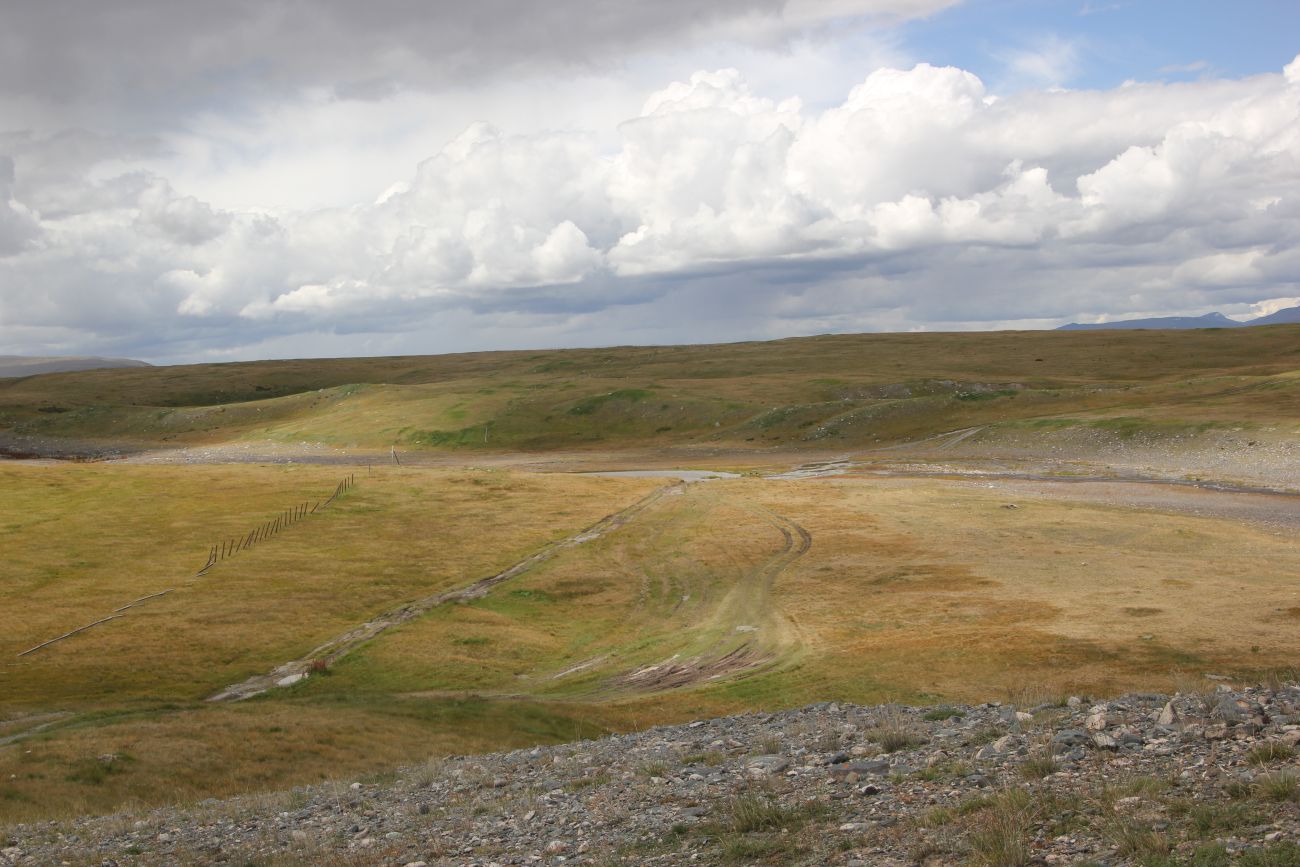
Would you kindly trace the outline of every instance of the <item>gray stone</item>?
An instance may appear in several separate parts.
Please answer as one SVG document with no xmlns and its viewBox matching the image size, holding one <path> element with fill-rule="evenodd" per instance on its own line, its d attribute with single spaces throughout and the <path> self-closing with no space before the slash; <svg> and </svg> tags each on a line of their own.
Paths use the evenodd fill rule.
<svg viewBox="0 0 1300 867">
<path fill-rule="evenodd" d="M 1092 738 L 1093 744 L 1100 749 L 1112 750 L 1113 751 L 1119 749 L 1119 743 L 1116 739 L 1101 731 L 1093 733 Z"/>
<path fill-rule="evenodd" d="M 843 779 L 849 782 L 854 782 L 866 776 L 880 776 L 887 775 L 890 771 L 889 761 L 883 760 L 866 760 L 838 765 L 831 768 L 830 773 L 833 778 Z"/>
<path fill-rule="evenodd" d="M 1003 736 L 984 746 L 976 754 L 976 758 L 981 760 L 990 759 L 1010 753 L 1019 745 L 1015 736 L 1009 734 Z"/>
<path fill-rule="evenodd" d="M 751 758 L 747 764 L 750 774 L 763 775 L 777 774 L 787 769 L 790 765 L 790 761 L 783 756 L 773 755 L 764 755 Z"/>
<path fill-rule="evenodd" d="M 1090 743 L 1090 739 L 1084 731 L 1073 729 L 1068 729 L 1056 733 L 1051 740 L 1052 754 L 1061 754 Z"/>
</svg>

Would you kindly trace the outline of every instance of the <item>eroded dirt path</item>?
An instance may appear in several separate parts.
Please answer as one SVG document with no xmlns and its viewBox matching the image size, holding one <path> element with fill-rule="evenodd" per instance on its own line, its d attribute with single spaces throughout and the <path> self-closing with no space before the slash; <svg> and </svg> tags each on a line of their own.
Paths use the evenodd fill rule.
<svg viewBox="0 0 1300 867">
<path fill-rule="evenodd" d="M 974 480 L 952 482 L 973 487 L 992 487 L 1003 492 L 1009 497 L 1028 497 L 1083 502 L 1146 511 L 1178 514 L 1251 524 L 1276 531 L 1300 531 L 1300 495 L 1264 491 L 1220 490 L 1190 485 L 1097 480 L 1070 481 L 1016 478 L 1001 478 L 992 481 Z"/>
<path fill-rule="evenodd" d="M 518 576 L 553 558 L 563 551 L 598 538 L 618 529 L 666 495 L 681 491 L 684 482 L 660 488 L 624 509 L 607 516 L 588 528 L 549 545 L 502 571 L 474 582 L 466 587 L 436 594 L 394 608 L 320 645 L 301 658 L 287 662 L 264 675 L 258 675 L 223 689 L 207 699 L 214 702 L 242 700 L 278 687 L 289 686 L 308 677 L 313 669 L 326 668 L 387 630 L 416 618 L 435 608 L 448 603 L 482 598 L 495 586 Z"/>
<path fill-rule="evenodd" d="M 0 747 L 23 740 L 55 725 L 72 716 L 71 712 L 64 711 L 31 714 L 4 720 L 0 720 Z"/>
</svg>

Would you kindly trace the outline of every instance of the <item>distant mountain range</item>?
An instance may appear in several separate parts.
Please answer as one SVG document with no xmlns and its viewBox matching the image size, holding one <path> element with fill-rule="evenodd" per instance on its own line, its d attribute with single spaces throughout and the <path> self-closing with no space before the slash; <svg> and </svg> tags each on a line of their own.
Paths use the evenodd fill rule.
<svg viewBox="0 0 1300 867">
<path fill-rule="evenodd" d="M 1147 329 L 1172 329 L 1227 328 L 1282 324 L 1300 324 L 1300 306 L 1282 309 L 1268 315 L 1245 321 L 1234 320 L 1216 312 L 1197 317 L 1163 317 L 1121 320 L 1092 324 L 1071 323 L 1060 327 L 1056 330 Z"/>
<path fill-rule="evenodd" d="M 81 356 L 48 357 L 0 355 L 0 378 L 22 377 L 47 373 L 78 371 L 106 368 L 131 367 L 144 367 L 151 366 L 146 362 L 130 359 Z"/>
</svg>

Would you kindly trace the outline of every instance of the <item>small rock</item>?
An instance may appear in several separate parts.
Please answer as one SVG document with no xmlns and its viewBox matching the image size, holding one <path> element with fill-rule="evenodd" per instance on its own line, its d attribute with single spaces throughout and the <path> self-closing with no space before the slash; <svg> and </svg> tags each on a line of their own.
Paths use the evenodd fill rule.
<svg viewBox="0 0 1300 867">
<path fill-rule="evenodd" d="M 1129 726 L 1121 726 L 1112 730 L 1111 735 L 1122 744 L 1142 744 L 1144 739 L 1141 734 L 1136 730 Z"/>
<path fill-rule="evenodd" d="M 1112 750 L 1113 751 L 1119 749 L 1119 742 L 1114 738 L 1103 732 L 1095 732 L 1092 736 L 1093 744 L 1100 749 Z"/>
<path fill-rule="evenodd" d="M 759 775 L 757 776 L 776 774 L 786 770 L 790 765 L 789 760 L 782 756 L 774 755 L 764 755 L 751 758 L 747 764 L 747 768 L 751 775 Z"/>
<path fill-rule="evenodd" d="M 1068 729 L 1059 732 L 1052 737 L 1051 746 L 1053 754 L 1067 753 L 1074 749 L 1090 742 L 1089 737 L 1082 731 L 1075 729 Z"/>
<path fill-rule="evenodd" d="M 1207 740 L 1222 740 L 1228 738 L 1228 727 L 1226 723 L 1220 723 L 1209 725 L 1204 728 L 1202 732 L 1202 737 Z"/>
<path fill-rule="evenodd" d="M 565 842 L 558 840 L 551 840 L 546 846 L 544 852 L 549 855 L 557 855 L 562 854 L 569 848 Z"/>
<path fill-rule="evenodd" d="M 976 758 L 981 760 L 993 758 L 1008 753 L 1014 749 L 1017 743 L 1014 735 L 1005 735 L 984 746 L 976 753 Z"/>
<path fill-rule="evenodd" d="M 870 760 L 843 764 L 835 766 L 830 769 L 831 776 L 851 783 L 868 776 L 883 776 L 890 772 L 889 762 L 885 760 Z"/>
</svg>

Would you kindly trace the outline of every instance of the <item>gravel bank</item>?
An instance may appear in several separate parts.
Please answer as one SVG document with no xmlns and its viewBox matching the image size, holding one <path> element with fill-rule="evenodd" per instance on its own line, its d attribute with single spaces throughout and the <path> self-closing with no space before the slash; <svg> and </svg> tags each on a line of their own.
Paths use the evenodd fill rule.
<svg viewBox="0 0 1300 867">
<path fill-rule="evenodd" d="M 1079 697 L 1018 707 L 1000 703 L 932 708 L 822 704 L 796 710 L 699 721 L 596 740 L 496 754 L 438 759 L 379 780 L 346 781 L 154 812 L 11 827 L 0 832 L 0 865 L 181 863 L 449 865 L 590 864 L 808 864 L 887 865 L 952 863 L 1278 865 L 1300 864 L 1300 760 L 1300 686 L 1234 689 L 1219 687 L 1175 696 L 1132 695 L 1096 703 Z"/>
</svg>

